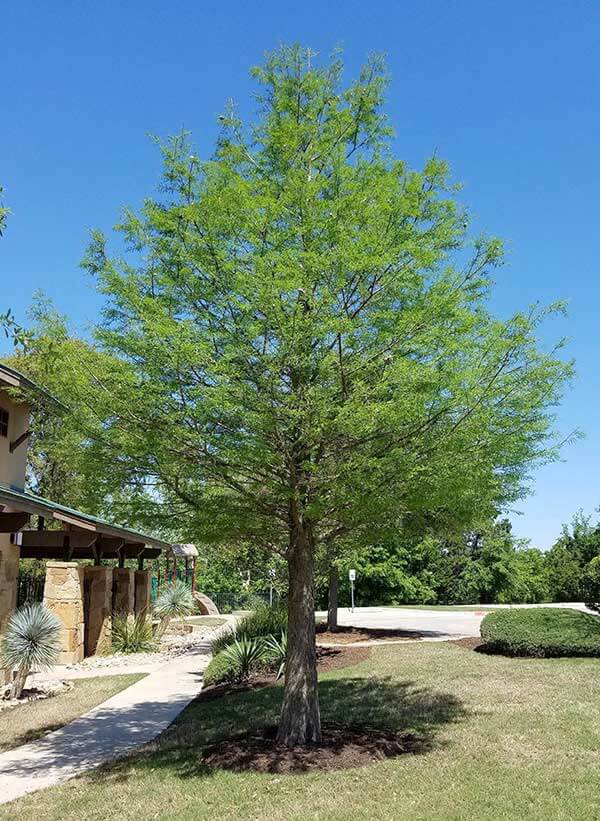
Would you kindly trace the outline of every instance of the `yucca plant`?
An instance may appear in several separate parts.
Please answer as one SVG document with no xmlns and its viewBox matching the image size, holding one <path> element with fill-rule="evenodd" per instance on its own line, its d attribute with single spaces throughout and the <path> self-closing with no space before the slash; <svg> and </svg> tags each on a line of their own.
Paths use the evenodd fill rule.
<svg viewBox="0 0 600 821">
<path fill-rule="evenodd" d="M 57 616 L 41 603 L 34 602 L 26 604 L 12 614 L 8 621 L 1 643 L 0 654 L 4 665 L 11 670 L 16 670 L 11 689 L 10 697 L 16 699 L 21 697 L 28 676 L 33 669 L 42 670 L 50 668 L 57 660 L 60 650 L 60 636 L 61 624 Z"/>
<path fill-rule="evenodd" d="M 287 631 L 282 631 L 280 639 L 277 639 L 274 635 L 269 635 L 266 639 L 264 644 L 265 654 L 269 661 L 278 665 L 277 680 L 283 675 L 285 668 L 287 653 Z"/>
<path fill-rule="evenodd" d="M 140 613 L 135 619 L 122 615 L 113 616 L 112 629 L 112 649 L 117 652 L 128 653 L 148 652 L 155 649 L 155 643 L 151 623 L 144 613 Z"/>
<path fill-rule="evenodd" d="M 287 628 L 287 613 L 285 609 L 277 607 L 270 607 L 263 603 L 256 610 L 239 620 L 234 628 L 220 633 L 213 641 L 211 645 L 212 652 L 216 654 L 238 640 L 250 639 L 272 635 L 278 635 Z"/>
<path fill-rule="evenodd" d="M 228 661 L 235 670 L 237 680 L 242 681 L 246 680 L 252 671 L 263 661 L 265 653 L 264 639 L 244 639 L 242 640 L 236 640 L 222 652 L 222 656 Z"/>
<path fill-rule="evenodd" d="M 183 582 L 177 581 L 175 585 L 164 590 L 162 594 L 157 599 L 154 606 L 154 613 L 160 620 L 156 632 L 156 638 L 160 639 L 164 634 L 170 622 L 174 618 L 182 618 L 194 612 L 195 604 L 191 591 Z"/>
</svg>

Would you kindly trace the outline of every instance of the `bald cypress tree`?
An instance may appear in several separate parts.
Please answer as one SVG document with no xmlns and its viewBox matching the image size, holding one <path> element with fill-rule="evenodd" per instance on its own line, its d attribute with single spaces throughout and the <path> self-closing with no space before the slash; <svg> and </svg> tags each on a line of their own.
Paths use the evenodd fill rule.
<svg viewBox="0 0 600 821">
<path fill-rule="evenodd" d="M 557 401 L 570 367 L 537 346 L 535 329 L 549 310 L 534 307 L 503 322 L 489 314 L 490 271 L 502 262 L 502 245 L 497 239 L 468 239 L 468 214 L 457 202 L 446 164 L 434 156 L 418 171 L 394 156 L 391 130 L 384 111 L 385 69 L 380 59 L 371 59 L 353 82 L 344 83 L 340 58 L 319 66 L 308 49 L 287 46 L 272 54 L 253 73 L 260 93 L 257 123 L 247 127 L 231 109 L 224 114 L 214 156 L 203 160 L 194 154 L 185 134 L 163 144 L 164 170 L 160 197 L 148 199 L 139 213 L 127 212 L 119 229 L 128 248 L 123 259 L 109 255 L 103 235 L 96 232 L 84 262 L 108 298 L 97 341 L 121 363 L 110 379 L 90 386 L 85 401 L 99 404 L 107 441 L 140 482 L 154 478 L 167 513 L 177 504 L 206 540 L 249 543 L 281 553 L 288 565 L 288 661 L 278 740 L 290 746 L 320 739 L 313 591 L 315 558 L 320 550 L 335 558 L 337 545 L 377 531 L 383 524 L 434 520 L 448 528 L 491 513 L 521 494 L 531 465 L 555 455 L 549 407 Z"/>
</svg>

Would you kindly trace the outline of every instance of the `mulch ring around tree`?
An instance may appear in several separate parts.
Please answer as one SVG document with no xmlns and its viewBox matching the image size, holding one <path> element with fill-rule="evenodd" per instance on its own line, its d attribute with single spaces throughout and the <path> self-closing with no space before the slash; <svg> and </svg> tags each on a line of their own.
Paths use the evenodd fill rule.
<svg viewBox="0 0 600 821">
<path fill-rule="evenodd" d="M 239 772 L 246 771 L 285 774 L 338 770 L 365 766 L 405 754 L 418 753 L 422 748 L 422 741 L 414 733 L 393 733 L 366 727 L 328 723 L 322 726 L 322 739 L 320 743 L 303 747 L 289 748 L 276 742 L 277 727 L 270 727 L 226 738 L 206 748 L 202 754 L 202 763 L 210 769 L 224 769 Z"/>
<path fill-rule="evenodd" d="M 317 665 L 319 673 L 356 665 L 368 659 L 371 652 L 367 647 L 330 648 L 322 647 L 317 647 Z M 272 685 L 276 682 L 275 673 L 258 673 L 253 675 L 245 682 L 239 683 L 227 682 L 207 687 L 202 690 L 198 696 L 198 700 L 213 700 L 232 693 L 257 689 Z"/>
</svg>

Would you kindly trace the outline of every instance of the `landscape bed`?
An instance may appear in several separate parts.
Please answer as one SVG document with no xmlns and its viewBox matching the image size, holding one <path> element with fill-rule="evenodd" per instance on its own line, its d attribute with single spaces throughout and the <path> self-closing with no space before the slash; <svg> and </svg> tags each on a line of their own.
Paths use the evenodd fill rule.
<svg viewBox="0 0 600 821">
<path fill-rule="evenodd" d="M 113 818 L 126 820 L 147 817 L 151 795 L 151 816 L 158 819 L 336 819 L 358 818 L 426 820 L 524 818 L 546 821 L 550 818 L 597 818 L 597 774 L 600 763 L 600 659 L 516 659 L 476 653 L 451 643 L 402 644 L 373 648 L 365 662 L 325 672 L 319 684 L 324 724 L 354 723 L 388 732 L 414 735 L 411 754 L 402 754 L 358 768 L 296 774 L 237 772 L 207 764 L 203 754 L 220 741 L 246 732 L 259 733 L 276 723 L 283 691 L 280 685 L 229 692 L 224 698 L 197 699 L 158 740 L 143 750 L 66 784 L 0 807 L 0 817 L 17 821 L 69 821 L 105 818 L 107 806 Z"/>
</svg>

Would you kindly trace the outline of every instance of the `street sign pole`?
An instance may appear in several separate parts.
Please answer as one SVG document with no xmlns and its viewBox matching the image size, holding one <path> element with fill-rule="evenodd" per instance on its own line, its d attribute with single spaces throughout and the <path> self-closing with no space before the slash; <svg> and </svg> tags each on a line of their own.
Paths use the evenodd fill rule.
<svg viewBox="0 0 600 821">
<path fill-rule="evenodd" d="M 349 573 L 349 578 L 351 586 L 351 612 L 354 613 L 354 585 L 356 577 L 356 570 L 350 568 Z"/>
</svg>

